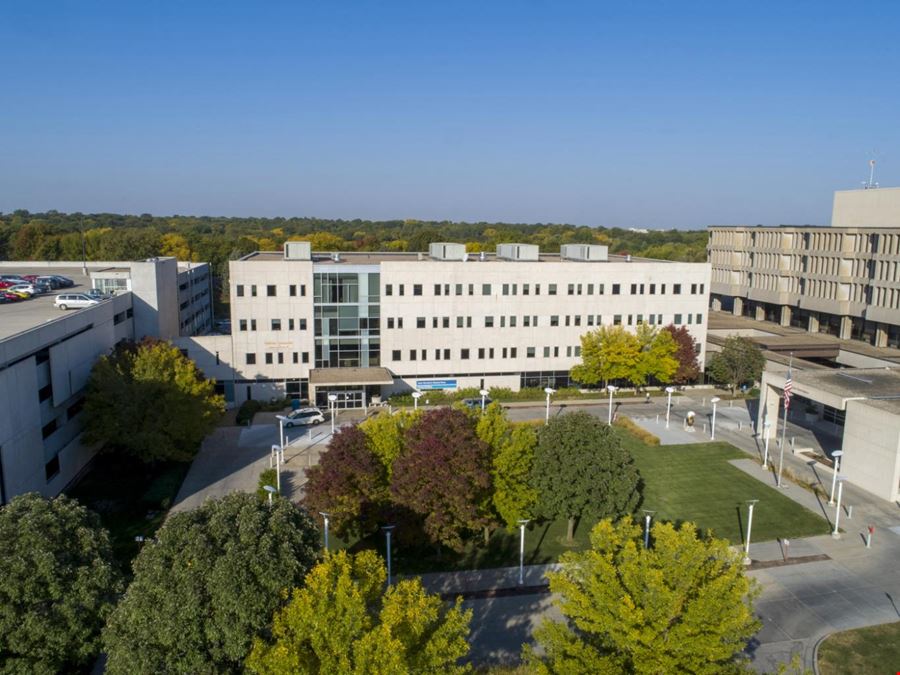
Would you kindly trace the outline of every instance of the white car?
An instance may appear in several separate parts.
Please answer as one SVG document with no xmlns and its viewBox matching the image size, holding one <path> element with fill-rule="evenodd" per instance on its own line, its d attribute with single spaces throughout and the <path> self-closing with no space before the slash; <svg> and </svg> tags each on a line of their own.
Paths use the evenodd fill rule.
<svg viewBox="0 0 900 675">
<path fill-rule="evenodd" d="M 62 310 L 66 310 L 70 308 L 82 308 L 94 305 L 99 304 L 99 301 L 83 293 L 64 293 L 56 296 L 54 302 L 55 306 Z"/>
<path fill-rule="evenodd" d="M 290 428 L 294 426 L 303 426 L 325 422 L 325 417 L 322 411 L 315 407 L 306 407 L 293 411 L 285 416 L 279 416 L 279 419 L 282 420 L 285 428 Z"/>
<path fill-rule="evenodd" d="M 6 288 L 3 290 L 20 293 L 25 293 L 31 296 L 36 295 L 39 291 L 33 284 L 29 283 L 19 283 L 15 285 Z"/>
</svg>

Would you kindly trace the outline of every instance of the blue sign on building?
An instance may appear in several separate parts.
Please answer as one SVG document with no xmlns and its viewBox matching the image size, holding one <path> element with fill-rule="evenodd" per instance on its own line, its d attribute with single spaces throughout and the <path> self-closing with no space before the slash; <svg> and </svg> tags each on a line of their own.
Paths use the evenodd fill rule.
<svg viewBox="0 0 900 675">
<path fill-rule="evenodd" d="M 416 380 L 416 388 L 419 390 L 432 390 L 453 389 L 457 388 L 457 379 L 447 379 L 439 380 Z"/>
</svg>

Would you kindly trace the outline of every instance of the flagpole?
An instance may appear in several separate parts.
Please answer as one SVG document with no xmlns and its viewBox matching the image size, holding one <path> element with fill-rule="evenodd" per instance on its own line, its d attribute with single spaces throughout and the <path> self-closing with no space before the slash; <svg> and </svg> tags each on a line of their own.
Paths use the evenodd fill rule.
<svg viewBox="0 0 900 675">
<path fill-rule="evenodd" d="M 785 400 L 784 407 L 782 434 L 777 481 L 777 487 L 782 488 L 782 473 L 787 421 L 790 394 L 789 391 Z M 790 355 L 789 365 L 788 378 L 792 379 L 792 351 Z"/>
</svg>

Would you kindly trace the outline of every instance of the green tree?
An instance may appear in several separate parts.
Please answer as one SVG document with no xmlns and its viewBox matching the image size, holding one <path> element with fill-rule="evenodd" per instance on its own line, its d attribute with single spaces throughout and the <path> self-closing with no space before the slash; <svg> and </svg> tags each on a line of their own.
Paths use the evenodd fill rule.
<svg viewBox="0 0 900 675">
<path fill-rule="evenodd" d="M 426 594 L 418 578 L 401 581 L 384 590 L 385 568 L 380 558 L 373 551 L 363 551 L 354 556 L 341 551 L 326 556 L 307 576 L 305 587 L 294 590 L 290 602 L 275 615 L 271 640 L 256 638 L 246 668 L 253 673 L 280 675 L 284 673 L 365 675 L 372 673 L 468 673 L 469 668 L 456 663 L 468 653 L 467 639 L 472 612 L 461 610 L 461 598 L 449 609 L 438 596 Z"/>
<path fill-rule="evenodd" d="M 35 492 L 16 497 L 0 509 L 0 673 L 50 673 L 67 671 L 86 666 L 95 658 L 100 648 L 100 631 L 122 588 L 122 578 L 115 565 L 108 533 L 101 527 L 99 517 L 65 495 L 48 501 Z"/>
<path fill-rule="evenodd" d="M 529 426 L 510 423 L 501 405 L 495 402 L 488 406 L 484 414 L 479 416 L 476 426 L 476 432 L 480 439 L 490 446 L 492 453 L 492 472 L 494 488 L 492 499 L 494 509 L 504 523 L 513 528 L 519 519 L 530 518 L 537 499 L 537 493 L 531 484 L 531 475 L 537 438 L 534 429 Z"/>
<path fill-rule="evenodd" d="M 733 395 L 736 388 L 743 383 L 758 381 L 761 377 L 762 371 L 765 366 L 765 357 L 759 347 L 751 339 L 741 336 L 731 336 L 726 339 L 721 351 L 711 358 L 708 367 L 708 372 L 715 382 L 729 386 Z"/>
<path fill-rule="evenodd" d="M 274 612 L 285 604 L 287 590 L 300 585 L 317 558 L 319 535 L 308 514 L 285 499 L 276 499 L 271 507 L 250 493 L 233 493 L 221 499 L 208 501 L 196 510 L 171 515 L 157 533 L 157 541 L 146 544 L 133 563 L 134 578 L 125 595 L 109 619 L 103 638 L 108 657 L 107 672 L 111 674 L 176 673 L 220 673 L 239 672 L 250 650 L 252 638 L 268 626 Z"/>
<path fill-rule="evenodd" d="M 392 414 L 384 409 L 378 414 L 368 418 L 358 426 L 365 433 L 368 439 L 369 446 L 385 467 L 389 479 L 392 474 L 393 462 L 402 454 L 404 447 L 404 437 L 406 432 L 419 417 L 419 412 L 399 410 Z"/>
<path fill-rule="evenodd" d="M 642 324 L 637 327 L 636 337 L 640 346 L 639 358 L 631 382 L 638 387 L 646 385 L 651 377 L 662 383 L 669 383 L 678 369 L 678 362 L 675 357 L 677 346 L 671 334 L 667 331 L 658 329 L 647 324 Z"/>
<path fill-rule="evenodd" d="M 571 369 L 571 377 L 579 383 L 590 386 L 601 384 L 605 385 L 611 380 L 625 379 L 633 382 L 638 376 L 638 368 L 641 357 L 641 345 L 637 337 L 620 326 L 603 326 L 580 337 L 582 348 L 581 356 L 582 362 Z"/>
<path fill-rule="evenodd" d="M 694 338 L 686 326 L 677 327 L 671 324 L 663 329 L 671 334 L 676 346 L 675 358 L 678 362 L 678 367 L 671 381 L 678 384 L 686 384 L 696 381 L 701 371 L 698 361 Z"/>
<path fill-rule="evenodd" d="M 139 343 L 121 343 L 111 355 L 102 357 L 95 363 L 88 383 L 85 407 L 85 441 L 103 443 L 108 448 L 133 455 L 145 461 L 162 460 L 188 461 L 193 457 L 203 437 L 211 431 L 224 408 L 224 398 L 215 394 L 213 381 L 203 378 L 196 366 L 169 343 L 146 339 Z"/>
<path fill-rule="evenodd" d="M 538 493 L 537 512 L 545 518 L 568 518 L 567 540 L 572 543 L 575 519 L 588 516 L 600 518 L 616 517 L 633 512 L 640 502 L 641 479 L 632 458 L 612 428 L 585 412 L 579 411 L 554 418 L 539 431 L 532 474 L 532 484 Z"/>
<path fill-rule="evenodd" d="M 543 658 L 526 649 L 526 658 L 537 673 L 632 673 L 636 674 L 687 673 L 717 675 L 741 670 L 737 658 L 761 624 L 753 616 L 752 601 L 756 594 L 752 581 L 744 574 L 740 554 L 731 550 L 726 540 L 698 537 L 694 525 L 687 523 L 676 529 L 672 524 L 657 522 L 652 529 L 653 547 L 644 549 L 641 527 L 624 518 L 617 524 L 603 519 L 591 532 L 591 549 L 580 553 L 568 552 L 561 555 L 562 570 L 548 573 L 551 591 L 559 595 L 558 605 L 568 622 L 546 622 L 534 633 L 547 654 Z"/>
</svg>

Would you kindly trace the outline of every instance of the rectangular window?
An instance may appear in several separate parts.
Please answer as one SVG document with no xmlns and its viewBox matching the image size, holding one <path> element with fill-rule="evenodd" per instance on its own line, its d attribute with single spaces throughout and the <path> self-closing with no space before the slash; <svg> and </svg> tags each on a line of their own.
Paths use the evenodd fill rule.
<svg viewBox="0 0 900 675">
<path fill-rule="evenodd" d="M 468 360 L 470 357 L 470 349 L 466 348 L 462 348 L 460 354 L 460 358 L 463 360 Z"/>
<path fill-rule="evenodd" d="M 40 388 L 38 392 L 39 396 L 39 401 L 42 402 L 52 397 L 53 390 L 52 389 L 52 383 L 48 383 L 48 384 L 41 388 Z"/>
<path fill-rule="evenodd" d="M 441 358 L 441 350 L 439 349 L 435 349 L 435 357 L 434 355 L 435 360 L 440 360 Z"/>
<path fill-rule="evenodd" d="M 250 327 L 251 331 L 256 331 L 257 329 L 257 320 L 255 319 L 251 319 L 250 322 Z"/>
<path fill-rule="evenodd" d="M 540 284 L 538 283 L 539 284 L 535 284 L 535 295 L 540 295 Z"/>
<path fill-rule="evenodd" d="M 280 331 L 281 329 L 281 320 L 279 319 L 271 319 L 271 330 L 274 331 Z"/>
<path fill-rule="evenodd" d="M 612 295 L 619 295 L 620 293 L 620 288 L 621 288 L 620 284 L 612 284 L 612 292 L 611 290 Z"/>
<path fill-rule="evenodd" d="M 440 296 L 441 294 L 441 284 L 434 284 L 434 295 L 436 296 Z"/>
<path fill-rule="evenodd" d="M 417 351 L 418 350 L 412 349 L 410 350 L 409 351 L 409 360 L 413 361 L 417 360 Z"/>
<path fill-rule="evenodd" d="M 576 326 L 580 326 L 581 324 L 581 315 L 575 315 L 574 318 L 574 325 Z"/>
<path fill-rule="evenodd" d="M 414 284 L 413 287 L 413 295 L 416 296 L 421 296 L 422 294 L 422 285 L 420 284 Z"/>
<path fill-rule="evenodd" d="M 295 328 L 295 319 L 291 318 L 288 321 L 288 330 L 293 331 Z"/>
<path fill-rule="evenodd" d="M 463 284 L 456 284 L 455 287 L 455 295 L 460 296 L 464 295 L 463 294 Z"/>
<path fill-rule="evenodd" d="M 638 291 L 637 290 L 637 284 L 632 283 L 630 289 L 631 287 L 631 293 L 632 295 L 636 295 Z"/>
<path fill-rule="evenodd" d="M 678 313 L 674 315 L 674 319 L 673 321 L 675 325 L 681 325 L 682 323 L 682 314 Z"/>
<path fill-rule="evenodd" d="M 265 355 L 265 363 L 271 365 L 273 362 L 273 357 L 272 353 L 267 352 Z"/>
<path fill-rule="evenodd" d="M 698 313 L 696 316 L 696 320 L 695 323 L 698 324 L 702 324 L 703 319 L 703 315 L 702 313 Z"/>
<path fill-rule="evenodd" d="M 523 284 L 523 295 L 529 295 L 530 293 L 530 285 L 526 283 L 527 284 Z"/>
<path fill-rule="evenodd" d="M 482 295 L 487 296 L 487 295 L 491 295 L 491 284 L 482 284 Z"/>
<path fill-rule="evenodd" d="M 594 316 L 592 315 L 588 315 L 587 318 L 587 326 L 594 326 Z"/>
<path fill-rule="evenodd" d="M 236 296 L 239 297 L 244 297 L 244 285 L 240 284 L 239 284 L 237 285 L 236 286 Z"/>
<path fill-rule="evenodd" d="M 60 472 L 60 465 L 59 456 L 57 455 L 45 463 L 45 478 L 48 482 Z"/>
<path fill-rule="evenodd" d="M 401 350 L 392 350 L 392 359 L 393 361 L 397 361 L 401 360 Z"/>
<path fill-rule="evenodd" d="M 245 363 L 248 365 L 255 365 L 256 363 L 256 354 L 254 353 L 246 353 L 245 356 Z"/>
<path fill-rule="evenodd" d="M 433 328 L 437 328 L 438 326 L 439 318 L 437 317 L 433 317 L 432 320 L 432 326 Z"/>
<path fill-rule="evenodd" d="M 445 360 L 450 360 L 450 349 L 444 349 L 443 351 Z"/>
<path fill-rule="evenodd" d="M 530 327 L 530 316 L 526 315 L 523 318 L 523 326 L 526 327 Z"/>
<path fill-rule="evenodd" d="M 449 328 L 450 324 L 449 317 L 443 317 L 442 320 L 442 327 L 445 328 Z"/>
<path fill-rule="evenodd" d="M 553 327 L 559 326 L 559 315 L 551 315 L 550 320 L 550 326 Z"/>
<path fill-rule="evenodd" d="M 615 314 L 613 318 L 613 325 L 618 326 L 622 324 L 622 315 L 618 314 Z"/>
<path fill-rule="evenodd" d="M 681 284 L 673 284 L 673 294 L 677 294 L 675 295 L 681 294 Z"/>
<path fill-rule="evenodd" d="M 558 346 L 554 346 L 553 351 L 553 356 L 555 357 L 559 357 L 559 348 Z"/>
<path fill-rule="evenodd" d="M 240 319 L 239 322 L 239 330 L 242 331 L 247 331 L 247 320 L 245 319 Z"/>
<path fill-rule="evenodd" d="M 416 321 L 417 323 L 416 325 L 417 329 L 424 329 L 426 326 L 426 318 L 424 317 L 417 317 Z"/>
<path fill-rule="evenodd" d="M 464 326 L 464 321 L 465 317 L 460 316 L 456 318 L 456 327 L 459 328 L 463 328 Z"/>
<path fill-rule="evenodd" d="M 81 412 L 85 404 L 85 399 L 83 396 L 74 403 L 67 408 L 67 421 L 72 419 Z"/>
<path fill-rule="evenodd" d="M 655 295 L 656 291 L 656 284 L 652 283 L 649 286 L 649 294 L 651 295 Z"/>
<path fill-rule="evenodd" d="M 661 284 L 660 290 L 660 294 L 665 295 L 666 293 L 666 284 Z"/>
<path fill-rule="evenodd" d="M 516 347 L 512 347 L 511 349 L 510 347 L 510 358 L 516 358 L 517 356 L 517 349 Z"/>
<path fill-rule="evenodd" d="M 293 352 L 292 355 L 292 362 L 296 365 L 299 361 L 299 355 L 297 352 Z"/>
<path fill-rule="evenodd" d="M 397 327 L 398 329 L 402 329 L 403 327 L 403 319 L 402 317 L 398 317 L 397 320 Z"/>
<path fill-rule="evenodd" d="M 510 288 L 509 284 L 505 283 L 503 284 L 502 285 L 502 295 L 507 296 L 509 295 L 509 288 Z"/>
<path fill-rule="evenodd" d="M 276 286 L 274 285 L 267 285 L 267 297 L 275 297 L 276 295 Z"/>
<path fill-rule="evenodd" d="M 468 284 L 468 294 L 469 296 L 473 296 L 474 294 L 474 284 Z"/>
<path fill-rule="evenodd" d="M 534 358 L 536 353 L 536 351 L 535 347 L 527 347 L 526 350 L 526 357 L 529 358 Z"/>
<path fill-rule="evenodd" d="M 250 287 L 251 293 L 251 297 L 257 297 L 257 289 L 256 285 L 251 285 Z"/>
<path fill-rule="evenodd" d="M 593 295 L 594 293 L 594 284 L 590 283 L 592 284 L 587 284 L 587 294 L 589 295 Z"/>
<path fill-rule="evenodd" d="M 302 352 L 302 363 L 307 364 L 309 363 L 309 352 Z"/>
<path fill-rule="evenodd" d="M 486 328 L 493 328 L 494 326 L 494 317 L 492 316 L 486 316 L 484 320 L 485 324 L 484 324 Z"/>
<path fill-rule="evenodd" d="M 598 284 L 598 295 L 604 295 L 605 285 L 601 283 L 602 284 Z"/>
<path fill-rule="evenodd" d="M 642 314 L 638 314 L 636 317 L 636 321 L 637 325 L 639 325 L 643 323 L 643 316 Z"/>
<path fill-rule="evenodd" d="M 627 324 L 630 326 L 634 325 L 633 324 L 633 316 L 634 315 L 631 314 L 627 315 Z"/>
<path fill-rule="evenodd" d="M 300 318 L 299 321 L 299 330 L 303 331 L 307 329 L 307 320 L 304 318 Z"/>
<path fill-rule="evenodd" d="M 284 362 L 283 356 L 283 352 L 278 352 L 277 356 L 277 360 L 278 364 L 283 364 Z"/>
<path fill-rule="evenodd" d="M 565 318 L 565 326 L 570 326 L 571 324 L 571 317 L 570 315 L 566 315 Z"/>
<path fill-rule="evenodd" d="M 571 357 L 572 355 L 572 348 L 571 346 L 567 346 L 566 349 L 566 355 L 567 357 Z"/>
<path fill-rule="evenodd" d="M 691 289 L 690 293 L 693 294 L 697 294 L 697 284 L 695 283 L 693 284 L 691 284 Z"/>
<path fill-rule="evenodd" d="M 289 285 L 289 296 L 294 297 L 296 296 L 296 284 L 293 284 Z"/>
<path fill-rule="evenodd" d="M 704 294 L 705 290 L 705 284 L 700 284 L 700 286 L 699 290 L 700 294 Z"/>
<path fill-rule="evenodd" d="M 500 319 L 500 326 L 501 328 L 505 328 L 506 324 L 506 316 L 501 316 Z"/>
<path fill-rule="evenodd" d="M 389 317 L 388 319 L 387 317 L 387 328 L 389 329 L 393 329 L 394 327 L 394 319 L 393 317 Z"/>
<path fill-rule="evenodd" d="M 385 295 L 388 296 L 392 296 L 393 294 L 393 285 L 391 284 L 386 284 L 385 289 Z"/>
<path fill-rule="evenodd" d="M 492 347 L 488 349 L 488 358 L 490 359 L 494 359 L 494 348 Z"/>
<path fill-rule="evenodd" d="M 485 348 L 479 348 L 478 351 L 478 359 L 484 359 L 485 357 Z"/>
<path fill-rule="evenodd" d="M 568 284 L 568 295 L 574 295 L 575 293 L 575 284 Z"/>
<path fill-rule="evenodd" d="M 548 294 L 551 295 L 556 295 L 557 293 L 557 285 L 555 284 L 549 284 L 548 287 Z"/>
<path fill-rule="evenodd" d="M 507 357 L 508 352 L 508 348 L 504 347 L 503 346 L 501 354 L 503 359 L 506 359 Z"/>
<path fill-rule="evenodd" d="M 471 328 L 472 326 L 472 318 L 473 317 L 470 316 L 466 317 L 466 326 L 467 328 Z"/>
<path fill-rule="evenodd" d="M 546 345 L 543 349 L 543 357 L 545 358 L 549 358 L 550 356 L 550 347 Z"/>
<path fill-rule="evenodd" d="M 509 319 L 509 323 L 510 327 L 516 327 L 517 323 L 517 317 L 515 316 L 510 316 Z"/>
<path fill-rule="evenodd" d="M 574 345 L 574 356 L 579 357 L 581 356 L 581 347 L 580 345 L 576 345 L 575 347 Z"/>
</svg>

